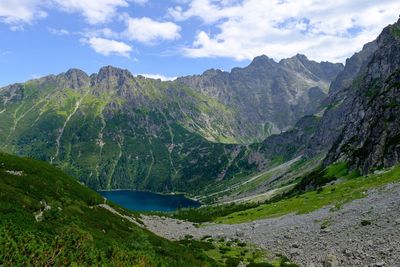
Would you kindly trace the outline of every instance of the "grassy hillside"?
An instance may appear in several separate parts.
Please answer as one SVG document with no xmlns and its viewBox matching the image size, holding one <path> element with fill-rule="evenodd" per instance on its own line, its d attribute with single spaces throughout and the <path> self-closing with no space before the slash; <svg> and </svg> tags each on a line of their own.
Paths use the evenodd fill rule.
<svg viewBox="0 0 400 267">
<path fill-rule="evenodd" d="M 356 172 L 350 172 L 347 168 L 347 164 L 343 162 L 331 165 L 325 169 L 318 169 L 303 176 L 294 188 L 263 203 L 245 202 L 237 204 L 227 204 L 215 206 L 206 206 L 196 209 L 186 209 L 175 212 L 172 216 L 181 219 L 186 219 L 195 222 L 210 222 L 234 224 L 253 221 L 266 218 L 282 216 L 291 213 L 301 214 L 308 213 L 330 205 L 334 209 L 338 209 L 344 204 L 353 200 L 365 197 L 368 190 L 381 187 L 387 184 L 395 182 L 400 182 L 400 165 L 372 174 L 365 176 L 361 176 Z"/>
<path fill-rule="evenodd" d="M 29 159 L 24 159 L 0 153 L 0 266 L 65 266 L 69 265 L 78 266 L 90 266 L 94 265 L 113 266 L 216 266 L 217 263 L 200 250 L 193 250 L 189 248 L 191 244 L 186 244 L 167 241 L 112 213 L 99 206 L 103 201 L 102 197 L 95 192 L 83 186 L 59 170 L 45 163 Z"/>
<path fill-rule="evenodd" d="M 117 78 L 124 79 L 124 86 L 113 85 L 109 88 L 106 82 L 100 82 L 95 86 L 84 86 L 72 89 L 66 85 L 69 80 L 67 74 L 35 80 L 26 83 L 0 89 L 0 148 L 4 151 L 23 156 L 27 156 L 53 163 L 91 188 L 99 189 L 124 188 L 145 189 L 155 191 L 196 191 L 223 172 L 233 156 L 231 151 L 232 145 L 216 144 L 203 137 L 215 140 L 219 134 L 213 131 L 227 132 L 224 122 L 233 119 L 232 111 L 217 102 L 183 86 L 178 86 L 172 83 L 161 83 L 155 80 L 140 78 L 135 79 L 119 69 L 122 74 L 110 77 L 107 81 Z M 221 118 L 226 115 L 232 119 Z M 211 113 L 214 119 L 208 118 Z M 215 130 L 217 126 L 222 128 Z"/>
</svg>

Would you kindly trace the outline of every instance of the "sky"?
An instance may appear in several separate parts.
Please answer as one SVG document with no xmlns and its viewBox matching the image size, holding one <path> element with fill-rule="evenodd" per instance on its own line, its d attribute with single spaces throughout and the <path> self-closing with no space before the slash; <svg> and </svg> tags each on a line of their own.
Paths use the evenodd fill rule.
<svg viewBox="0 0 400 267">
<path fill-rule="evenodd" d="M 0 86 L 53 74 L 64 72 L 71 68 L 79 68 L 90 74 L 98 71 L 102 66 L 109 65 L 128 69 L 133 73 L 165 80 L 185 75 L 198 74 L 210 68 L 216 68 L 228 71 L 232 68 L 248 65 L 254 57 L 264 54 L 276 60 L 293 56 L 300 53 L 315 61 L 343 62 L 354 53 L 360 50 L 364 44 L 375 39 L 386 25 L 393 23 L 400 17 L 400 0 L 337 0 L 333 1 L 317 0 L 103 0 L 0 0 Z"/>
</svg>

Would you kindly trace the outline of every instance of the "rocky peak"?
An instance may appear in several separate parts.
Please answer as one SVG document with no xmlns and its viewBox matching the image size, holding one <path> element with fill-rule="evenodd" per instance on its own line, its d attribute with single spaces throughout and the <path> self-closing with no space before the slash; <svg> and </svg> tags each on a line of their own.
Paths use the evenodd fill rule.
<svg viewBox="0 0 400 267">
<path fill-rule="evenodd" d="M 65 87 L 73 89 L 78 89 L 91 86 L 90 85 L 90 79 L 88 75 L 83 71 L 79 69 L 71 69 L 66 72 L 58 76 L 65 81 Z"/>
<path fill-rule="evenodd" d="M 133 78 L 133 76 L 130 72 L 129 70 L 115 67 L 109 65 L 101 68 L 98 73 L 96 79 L 100 82 L 106 80 L 120 79 Z"/>
<path fill-rule="evenodd" d="M 309 59 L 303 54 L 299 54 L 299 53 L 295 55 L 295 59 L 296 58 L 301 61 L 309 61 Z"/>
<path fill-rule="evenodd" d="M 97 74 L 91 76 L 92 82 L 92 86 L 96 86 L 99 92 L 109 92 L 117 90 L 119 91 L 124 90 L 129 86 L 129 81 L 135 80 L 134 76 L 128 70 L 114 67 L 109 65 L 101 68 Z"/>
<path fill-rule="evenodd" d="M 298 54 L 290 58 L 282 59 L 279 63 L 280 65 L 289 69 L 294 70 L 308 76 L 309 78 L 317 81 L 319 80 L 328 81 L 332 81 L 344 67 L 343 64 L 339 63 L 323 62 L 318 62 L 308 59 L 304 54 Z"/>
<path fill-rule="evenodd" d="M 383 81 L 391 75 L 395 71 L 399 69 L 400 63 L 400 19 L 398 22 L 385 28 L 377 40 L 378 48 L 373 57 L 371 61 L 368 65 L 367 72 L 367 82 L 370 82 L 375 79 L 379 79 Z"/>
<path fill-rule="evenodd" d="M 204 71 L 202 75 L 207 76 L 214 76 L 224 73 L 222 70 L 218 69 L 213 69 L 214 68 Z"/>
<path fill-rule="evenodd" d="M 372 42 L 365 44 L 360 52 L 356 53 L 351 57 L 347 59 L 343 71 L 338 74 L 336 78 L 332 83 L 330 89 L 330 94 L 336 93 L 340 90 L 343 90 L 349 87 L 358 74 L 363 71 L 361 70 L 366 68 L 378 46 L 376 41 L 372 41 Z"/>
<path fill-rule="evenodd" d="M 252 62 L 250 63 L 249 67 L 259 67 L 272 66 L 278 64 L 272 59 L 265 55 L 261 55 L 254 58 Z"/>
<path fill-rule="evenodd" d="M 352 169 L 357 169 L 362 173 L 367 173 L 377 168 L 392 166 L 400 161 L 400 147 L 399 143 L 400 129 L 400 93 L 399 89 L 400 79 L 400 22 L 386 27 L 376 41 L 365 46 L 370 54 L 358 54 L 355 59 L 367 60 L 361 63 L 360 71 L 351 76 L 357 77 L 350 85 L 351 90 L 337 89 L 344 95 L 342 104 L 329 113 L 340 121 L 341 128 L 325 161 L 325 165 L 340 160 L 346 160 Z M 326 117 L 325 113 L 322 121 L 327 121 Z"/>
</svg>

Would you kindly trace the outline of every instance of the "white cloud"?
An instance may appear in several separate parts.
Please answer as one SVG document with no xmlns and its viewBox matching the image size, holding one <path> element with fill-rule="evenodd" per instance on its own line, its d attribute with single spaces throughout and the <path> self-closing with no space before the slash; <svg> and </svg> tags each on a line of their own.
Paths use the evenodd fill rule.
<svg viewBox="0 0 400 267">
<path fill-rule="evenodd" d="M 118 39 L 120 36 L 120 34 L 116 32 L 111 29 L 106 27 L 107 28 L 93 29 L 88 29 L 83 32 L 80 33 L 87 38 L 98 37 L 100 37 L 110 39 Z"/>
<path fill-rule="evenodd" d="M 154 79 L 160 79 L 162 81 L 172 81 L 178 78 L 176 77 L 170 77 L 160 74 L 136 74 L 138 75 L 145 76 L 143 77 Z"/>
<path fill-rule="evenodd" d="M 82 14 L 85 18 L 88 23 L 93 24 L 103 23 L 111 21 L 112 18 L 117 15 L 117 9 L 120 7 L 128 7 L 129 5 L 126 0 L 53 0 L 59 8 L 67 12 L 77 12 Z"/>
<path fill-rule="evenodd" d="M 400 8 L 400 2 L 396 0 L 350 0 L 323 1 L 319 0 L 298 1 L 282 0 L 271 1 L 259 0 L 191 0 L 188 4 L 169 9 L 169 14 L 177 21 L 187 20 L 191 18 L 197 18 L 207 25 L 214 25 L 216 30 L 211 32 L 199 31 L 196 36 L 192 46 L 184 48 L 183 52 L 190 57 L 230 57 L 238 60 L 251 59 L 260 54 L 266 54 L 277 59 L 291 56 L 297 53 L 303 53 L 315 60 L 343 61 L 353 53 L 361 48 L 363 44 L 374 39 L 386 25 L 393 22 L 397 19 Z"/>
<path fill-rule="evenodd" d="M 149 0 L 133 0 L 133 2 L 137 4 L 142 5 L 146 4 L 148 1 Z"/>
<path fill-rule="evenodd" d="M 0 0 L 0 22 L 13 25 L 13 30 L 19 30 L 16 28 L 22 29 L 22 24 L 30 24 L 35 20 L 43 18 L 47 16 L 46 12 L 41 9 L 47 1 L 27 0 Z"/>
<path fill-rule="evenodd" d="M 63 11 L 71 13 L 75 12 L 80 14 L 85 18 L 88 23 L 93 24 L 103 23 L 111 21 L 113 17 L 118 16 L 117 9 L 121 7 L 128 7 L 129 5 L 128 0 L 0 0 L 0 22 L 11 24 L 16 24 L 19 26 L 23 24 L 29 24 L 37 20 L 47 16 L 45 9 L 57 8 Z M 143 4 L 148 1 L 140 0 L 133 0 L 135 2 Z"/>
<path fill-rule="evenodd" d="M 123 34 L 122 32 L 123 37 L 129 40 L 135 40 L 147 44 L 151 44 L 158 40 L 171 40 L 180 39 L 180 33 L 181 27 L 172 22 L 159 22 L 146 17 L 140 18 L 135 18 L 127 17 L 126 20 L 127 28 Z"/>
<path fill-rule="evenodd" d="M 52 28 L 48 28 L 49 32 L 52 34 L 61 36 L 65 35 L 69 35 L 71 33 L 68 30 L 64 29 L 58 29 Z"/>
<path fill-rule="evenodd" d="M 104 38 L 92 37 L 92 38 L 81 40 L 85 43 L 88 43 L 91 47 L 93 49 L 98 53 L 106 56 L 113 55 L 117 55 L 127 57 L 129 57 L 129 53 L 132 51 L 132 47 L 125 43 L 113 40 L 105 39 Z"/>
</svg>

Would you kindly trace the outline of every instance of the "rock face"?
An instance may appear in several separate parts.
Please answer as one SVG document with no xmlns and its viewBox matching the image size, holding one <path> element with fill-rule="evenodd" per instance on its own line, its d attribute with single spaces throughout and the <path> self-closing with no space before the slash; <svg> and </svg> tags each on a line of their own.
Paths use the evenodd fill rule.
<svg viewBox="0 0 400 267">
<path fill-rule="evenodd" d="M 376 41 L 366 44 L 361 51 L 357 53 L 347 60 L 344 70 L 338 74 L 336 79 L 332 83 L 330 88 L 328 97 L 323 101 L 320 108 L 323 110 L 322 116 L 318 126 L 314 134 L 309 141 L 308 147 L 305 154 L 314 155 L 322 152 L 326 152 L 340 136 L 342 129 L 346 126 L 347 122 L 343 118 L 343 114 L 351 114 L 353 111 L 353 107 L 350 102 L 352 98 L 354 98 L 357 93 L 356 91 L 352 90 L 354 81 L 359 78 L 359 74 L 365 70 L 373 55 L 377 48 Z"/>
<path fill-rule="evenodd" d="M 347 60 L 344 70 L 337 75 L 330 88 L 328 97 L 321 104 L 318 120 L 314 119 L 312 125 L 303 124 L 308 120 L 301 119 L 293 130 L 269 137 L 260 144 L 252 146 L 253 151 L 249 153 L 249 157 L 241 160 L 254 163 L 258 169 L 263 169 L 274 156 L 281 155 L 285 161 L 302 154 L 312 157 L 322 153 L 328 153 L 323 164 L 328 165 L 337 161 L 348 161 L 351 169 L 356 169 L 364 174 L 379 168 L 392 166 L 400 161 L 400 21 L 385 28 L 379 37 L 374 41 L 365 45 L 362 51 L 356 54 Z"/>
<path fill-rule="evenodd" d="M 305 56 L 298 55 L 278 63 L 264 56 L 256 58 L 248 67 L 241 69 L 237 68 L 228 73 L 210 69 L 201 76 L 185 77 L 175 82 L 164 82 L 133 75 L 127 70 L 106 66 L 90 76 L 78 69 L 72 69 L 58 75 L 53 75 L 0 89 L 0 146 L 3 150 L 48 161 L 61 167 L 67 172 L 93 188 L 130 188 L 163 191 L 179 190 L 192 192 L 217 179 L 227 179 L 242 171 L 249 171 L 267 166 L 277 153 L 283 152 L 286 148 L 273 149 L 274 144 L 299 134 L 299 127 L 279 137 L 275 136 L 265 143 L 265 149 L 258 145 L 251 148 L 247 146 L 223 144 L 228 143 L 245 143 L 265 137 L 293 126 L 300 115 L 313 113 L 326 95 L 328 85 L 342 68 L 340 64 L 310 62 Z M 257 161 L 257 153 L 263 153 L 261 162 Z M 253 148 L 257 150 L 248 157 Z M 298 149 L 289 155 L 297 153 Z"/>
<path fill-rule="evenodd" d="M 317 63 L 309 60 L 303 55 L 296 56 L 276 62 L 266 56 L 256 57 L 250 65 L 244 68 L 235 68 L 230 72 L 225 72 L 218 70 L 208 70 L 201 75 L 178 78 L 178 82 L 184 84 L 229 106 L 234 107 L 238 114 L 238 121 L 241 126 L 237 135 L 250 141 L 261 141 L 271 134 L 275 134 L 291 129 L 302 116 L 314 114 L 327 95 L 329 86 L 332 81 L 343 68 L 343 64 L 334 64 L 326 62 Z M 247 138 L 252 136 L 253 140 Z"/>
<path fill-rule="evenodd" d="M 320 118 L 313 116 L 305 116 L 299 120 L 293 128 L 280 134 L 270 136 L 260 143 L 254 144 L 250 146 L 245 157 L 241 158 L 237 157 L 234 163 L 243 166 L 248 164 L 246 168 L 245 168 L 249 173 L 255 170 L 261 171 L 267 168 L 273 164 L 283 163 L 304 154 L 307 148 L 309 141 L 314 134 L 319 124 Z"/>
<path fill-rule="evenodd" d="M 362 173 L 367 173 L 372 170 L 379 168 L 392 166 L 400 161 L 400 39 L 400 21 L 385 28 L 376 41 L 376 48 L 366 66 L 362 68 L 353 82 L 347 90 L 351 92 L 344 97 L 342 106 L 351 107 L 341 112 L 341 119 L 344 126 L 329 152 L 326 160 L 327 164 L 339 160 L 349 161 L 351 167 L 358 170 Z"/>
</svg>

